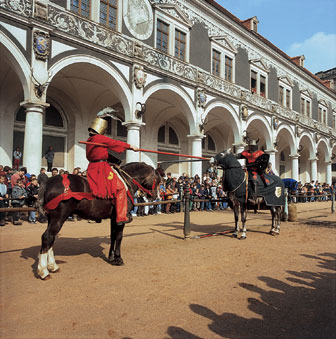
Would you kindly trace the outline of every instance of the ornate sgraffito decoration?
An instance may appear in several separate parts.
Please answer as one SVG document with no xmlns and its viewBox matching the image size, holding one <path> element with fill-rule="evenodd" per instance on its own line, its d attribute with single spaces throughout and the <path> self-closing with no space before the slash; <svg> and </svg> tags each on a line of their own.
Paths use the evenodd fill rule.
<svg viewBox="0 0 336 339">
<path fill-rule="evenodd" d="M 141 66 L 137 66 L 137 64 L 134 68 L 134 78 L 135 86 L 139 89 L 143 88 L 146 82 L 147 75 L 144 71 L 144 68 Z"/>
<path fill-rule="evenodd" d="M 32 15 L 32 1 L 30 0 L 0 0 L 0 8 L 4 8 L 24 16 L 29 17 Z"/>
<path fill-rule="evenodd" d="M 207 96 L 204 90 L 200 88 L 197 91 L 197 96 L 198 106 L 204 108 L 206 106 L 207 100 Z"/>
<path fill-rule="evenodd" d="M 48 16 L 48 6 L 44 3 L 37 1 L 35 1 L 34 12 L 34 17 L 37 18 L 45 20 L 47 20 Z"/>
<path fill-rule="evenodd" d="M 33 35 L 33 47 L 35 54 L 36 59 L 45 60 L 47 59 L 50 53 L 50 35 L 47 33 L 40 31 L 35 31 Z"/>
<path fill-rule="evenodd" d="M 319 123 L 315 125 L 314 120 L 292 110 L 288 110 L 272 100 L 257 95 L 253 95 L 246 89 L 207 72 L 167 54 L 163 54 L 154 48 L 107 28 L 95 22 L 76 15 L 59 7 L 55 6 L 52 2 L 48 2 L 47 9 L 47 23 L 53 27 L 56 35 L 65 34 L 74 39 L 81 39 L 91 44 L 92 48 L 103 49 L 110 54 L 130 61 L 135 57 L 141 60 L 141 64 L 148 65 L 164 75 L 172 75 L 179 78 L 185 82 L 189 82 L 205 88 L 210 94 L 218 92 L 229 100 L 233 101 L 238 104 L 242 102 L 251 108 L 277 115 L 279 118 L 310 129 L 314 129 L 321 133 L 330 135 L 336 139 L 336 130 Z M 288 75 L 288 70 L 276 60 L 272 59 L 265 55 L 262 49 L 242 37 L 235 34 L 232 30 L 210 16 L 200 8 L 195 6 L 191 0 L 146 0 L 147 6 L 158 6 L 162 8 L 166 5 L 167 10 L 173 8 L 180 16 L 180 21 L 183 16 L 192 26 L 197 23 L 202 23 L 208 30 L 210 38 L 225 37 L 233 49 L 243 48 L 247 51 L 249 60 L 263 60 L 265 68 L 276 68 L 278 77 Z M 39 0 L 0 0 L 0 8 L 14 13 L 26 18 L 37 17 L 35 5 L 43 2 Z M 289 77 L 298 86 L 300 91 L 311 87 L 306 80 L 291 72 Z M 321 91 L 317 89 L 318 97 L 327 101 L 330 99 Z M 139 1 L 126 1 L 134 4 Z M 146 15 L 142 16 L 145 22 Z M 33 6 L 35 9 L 33 14 Z"/>
</svg>

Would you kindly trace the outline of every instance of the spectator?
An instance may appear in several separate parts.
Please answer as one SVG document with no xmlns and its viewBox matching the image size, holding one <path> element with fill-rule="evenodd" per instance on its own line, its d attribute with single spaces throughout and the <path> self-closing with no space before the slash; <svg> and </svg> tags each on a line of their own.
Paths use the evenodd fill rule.
<svg viewBox="0 0 336 339">
<path fill-rule="evenodd" d="M 26 190 L 24 186 L 24 183 L 22 179 L 17 179 L 16 184 L 13 188 L 12 191 L 12 198 L 13 198 L 12 202 L 12 206 L 15 207 L 22 207 L 25 203 L 25 199 L 27 198 L 27 194 Z M 19 221 L 20 217 L 20 212 L 13 212 L 13 224 L 17 226 L 22 225 L 22 222 Z"/>
<path fill-rule="evenodd" d="M 47 171 L 50 172 L 52 172 L 52 168 L 54 159 L 55 152 L 54 154 L 53 146 L 49 146 L 45 154 L 45 159 L 46 157 L 48 167 Z"/>
<path fill-rule="evenodd" d="M 29 207 L 33 207 L 35 204 L 38 197 L 38 182 L 36 178 L 36 177 L 31 180 L 31 184 L 27 187 L 26 192 L 27 190 L 27 204 Z M 28 219 L 29 223 L 36 223 L 36 212 L 34 211 L 29 211 L 29 217 Z"/>
<path fill-rule="evenodd" d="M 54 176 L 58 175 L 58 169 L 56 168 L 54 168 L 50 171 L 52 172 L 52 176 Z"/>
<path fill-rule="evenodd" d="M 48 177 L 46 173 L 46 170 L 43 166 L 40 170 L 40 174 L 39 174 L 37 179 L 39 184 L 40 185 L 41 185 L 47 181 L 48 179 Z"/>
<path fill-rule="evenodd" d="M 20 147 L 17 147 L 15 151 L 13 153 L 13 167 L 18 171 L 20 166 L 22 157 L 22 153 L 20 149 Z"/>
<path fill-rule="evenodd" d="M 23 168 L 20 169 L 20 170 L 15 173 L 11 176 L 11 183 L 13 189 L 16 184 L 18 179 L 24 180 L 25 169 Z"/>
<path fill-rule="evenodd" d="M 0 208 L 4 208 L 7 207 L 6 201 L 3 199 L 8 199 L 7 188 L 6 184 L 5 183 L 5 177 L 4 175 L 0 175 Z M 5 226 L 6 224 L 5 219 L 6 213 L 4 212 L 0 212 L 0 226 Z"/>
</svg>

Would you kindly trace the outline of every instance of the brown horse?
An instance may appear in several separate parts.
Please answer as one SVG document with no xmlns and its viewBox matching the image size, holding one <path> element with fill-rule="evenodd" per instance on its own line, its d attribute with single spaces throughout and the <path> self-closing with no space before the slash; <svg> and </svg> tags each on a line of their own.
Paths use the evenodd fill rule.
<svg viewBox="0 0 336 339">
<path fill-rule="evenodd" d="M 48 213 L 48 226 L 42 237 L 42 243 L 40 251 L 38 267 L 38 274 L 43 280 L 50 278 L 49 272 L 57 272 L 59 268 L 55 260 L 53 252 L 53 246 L 56 236 L 69 216 L 76 213 L 81 218 L 93 220 L 99 222 L 103 219 L 110 218 L 111 234 L 110 232 L 111 244 L 108 260 L 112 265 L 123 266 L 123 261 L 121 255 L 121 245 L 123 234 L 124 224 L 120 225 L 116 224 L 116 215 L 114 205 L 114 200 L 98 199 L 99 198 L 78 200 L 73 198 L 66 200 L 62 200 L 55 209 L 51 209 Z M 156 169 L 144 163 L 132 162 L 121 167 L 122 171 L 127 173 L 124 178 L 132 197 L 138 188 L 137 182 L 154 199 L 158 196 L 158 186 L 164 174 L 161 169 Z M 39 188 L 39 196 L 37 204 L 40 212 L 45 213 L 43 207 L 54 198 L 61 195 L 65 190 L 63 183 L 63 177 L 59 175 L 51 178 Z M 90 189 L 87 179 L 77 175 L 67 175 L 70 182 L 70 190 L 73 192 L 84 192 L 89 193 Z M 128 196 L 128 213 L 132 209 L 133 203 Z"/>
</svg>

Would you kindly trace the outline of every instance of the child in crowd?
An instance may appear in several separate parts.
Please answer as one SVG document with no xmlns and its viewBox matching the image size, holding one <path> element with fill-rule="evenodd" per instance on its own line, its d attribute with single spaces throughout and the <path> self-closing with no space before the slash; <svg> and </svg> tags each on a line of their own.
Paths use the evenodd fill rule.
<svg viewBox="0 0 336 339">
<path fill-rule="evenodd" d="M 22 179 L 18 179 L 15 186 L 13 187 L 12 192 L 12 198 L 13 198 L 12 202 L 12 206 L 15 207 L 22 207 L 25 203 L 25 199 L 27 198 L 27 194 L 24 183 Z M 13 212 L 13 224 L 16 226 L 22 225 L 22 222 L 19 221 L 20 217 L 20 212 Z"/>
<path fill-rule="evenodd" d="M 7 199 L 8 197 L 7 191 L 7 187 L 5 184 L 5 177 L 4 175 L 0 175 L 0 208 L 2 208 L 7 207 L 4 199 Z M 6 225 L 5 218 L 5 214 L 4 212 L 0 212 L 0 226 L 4 226 Z"/>
<path fill-rule="evenodd" d="M 27 187 L 27 204 L 29 207 L 33 207 L 38 197 L 38 182 L 36 178 L 36 177 L 31 180 L 31 184 Z M 29 217 L 28 219 L 29 223 L 36 223 L 36 211 L 29 211 Z"/>
</svg>

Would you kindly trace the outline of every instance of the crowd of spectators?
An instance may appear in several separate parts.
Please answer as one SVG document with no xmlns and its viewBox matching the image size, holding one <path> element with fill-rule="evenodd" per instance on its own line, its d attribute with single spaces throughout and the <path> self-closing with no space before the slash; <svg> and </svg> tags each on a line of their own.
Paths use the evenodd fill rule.
<svg viewBox="0 0 336 339">
<path fill-rule="evenodd" d="M 202 175 L 202 179 L 198 174 L 191 178 L 185 173 L 178 177 L 173 177 L 169 171 L 166 176 L 160 183 L 159 190 L 159 198 L 153 201 L 157 202 L 173 200 L 182 200 L 185 189 L 189 190 L 190 196 L 190 204 L 189 209 L 194 212 L 201 211 L 225 210 L 228 206 L 227 202 L 223 201 L 209 202 L 211 201 L 196 201 L 201 200 L 210 199 L 214 200 L 227 197 L 223 189 L 217 171 L 211 166 L 207 172 Z M 135 207 L 131 214 L 134 216 L 142 216 L 150 214 L 173 213 L 178 213 L 184 211 L 183 200 L 182 202 L 159 204 L 151 206 Z M 134 198 L 136 203 L 144 202 L 148 202 L 146 197 L 139 189 L 135 194 Z"/>
<path fill-rule="evenodd" d="M 324 201 L 331 200 L 332 189 L 336 190 L 336 182 L 333 186 L 326 183 L 321 184 L 320 182 L 312 180 L 313 181 L 303 184 L 299 181 L 295 187 L 289 192 L 290 196 L 290 202 L 297 202 L 302 203 L 311 202 Z"/>
<path fill-rule="evenodd" d="M 191 197 L 189 209 L 194 212 L 205 211 L 224 210 L 229 206 L 225 200 L 219 201 L 196 201 L 206 199 L 219 200 L 226 197 L 226 195 L 221 184 L 221 179 L 215 167 L 211 166 L 201 177 L 198 175 L 191 177 L 184 173 L 180 176 L 173 176 L 168 172 L 160 183 L 159 190 L 159 197 L 155 200 L 158 204 L 150 206 L 143 206 L 135 207 L 132 211 L 132 216 L 143 216 L 151 214 L 172 213 L 178 213 L 184 211 L 183 193 L 188 189 Z M 62 174 L 70 174 L 65 170 L 54 168 L 50 168 L 49 176 L 45 168 L 41 168 L 39 175 L 27 173 L 27 169 L 23 167 L 17 170 L 9 167 L 0 165 L 0 207 L 19 207 L 26 206 L 33 207 L 38 197 L 38 187 L 51 176 Z M 321 184 L 316 181 L 304 184 L 297 182 L 297 186 L 289 191 L 291 202 L 310 202 L 331 200 L 332 187 L 336 190 L 336 182 L 333 187 L 325 183 Z M 14 226 L 18 226 L 22 225 L 21 217 L 21 212 L 14 212 L 8 213 L 0 212 L 0 226 L 3 226 L 12 221 Z M 148 202 L 148 198 L 141 190 L 137 190 L 134 196 L 135 203 Z M 46 218 L 41 216 L 37 220 L 35 211 L 29 211 L 28 223 L 46 222 Z M 77 167 L 71 174 L 86 176 L 86 172 Z M 161 201 L 168 201 L 171 200 L 180 200 L 182 201 L 172 203 L 160 204 Z M 68 220 L 75 220 L 72 215 Z"/>
<path fill-rule="evenodd" d="M 64 170 L 59 170 L 56 168 L 50 168 L 50 175 L 48 176 L 45 168 L 41 168 L 39 175 L 28 173 L 25 167 L 14 169 L 8 166 L 4 166 L 0 165 L 0 208 L 13 207 L 21 207 L 25 206 L 32 207 L 34 206 L 38 197 L 38 190 L 40 185 L 47 180 L 49 176 L 54 176 L 60 174 L 69 174 L 69 172 Z M 0 226 L 5 226 L 10 221 L 12 221 L 13 225 L 18 226 L 22 225 L 22 221 L 20 220 L 22 216 L 20 212 L 0 212 Z M 36 215 L 36 211 L 34 210 L 29 211 L 28 220 L 29 223 L 46 222 L 46 218 L 41 215 L 37 221 Z M 86 172 L 81 172 L 80 167 L 74 169 L 73 174 L 86 176 Z M 74 218 L 71 216 L 70 220 Z"/>
</svg>

